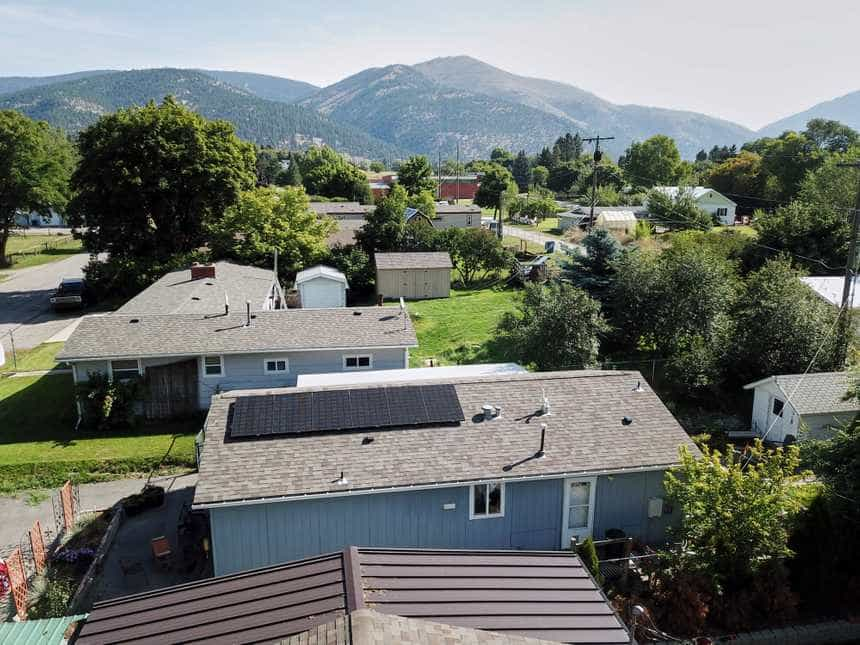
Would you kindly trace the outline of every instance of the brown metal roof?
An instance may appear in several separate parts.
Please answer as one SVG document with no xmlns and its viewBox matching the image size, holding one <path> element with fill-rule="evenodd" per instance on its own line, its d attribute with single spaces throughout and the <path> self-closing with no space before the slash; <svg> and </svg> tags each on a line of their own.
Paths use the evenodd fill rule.
<svg viewBox="0 0 860 645">
<path fill-rule="evenodd" d="M 459 627 L 568 643 L 630 643 L 630 636 L 576 556 L 566 552 L 389 549 L 349 548 L 339 553 L 193 583 L 96 604 L 74 642 L 80 645 L 135 643 L 249 643 L 277 641 L 298 634 L 336 628 L 353 611 L 371 609 L 378 613 Z"/>
</svg>

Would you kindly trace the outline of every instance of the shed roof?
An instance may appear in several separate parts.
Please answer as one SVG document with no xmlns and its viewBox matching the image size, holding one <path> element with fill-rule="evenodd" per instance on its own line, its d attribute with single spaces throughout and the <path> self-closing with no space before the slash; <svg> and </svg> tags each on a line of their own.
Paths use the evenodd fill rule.
<svg viewBox="0 0 860 645">
<path fill-rule="evenodd" d="M 0 645 L 61 645 L 66 642 L 64 635 L 70 624 L 85 618 L 86 614 L 43 619 L 27 620 L 19 622 L 0 622 Z"/>
<path fill-rule="evenodd" d="M 315 279 L 320 277 L 340 282 L 347 286 L 347 280 L 344 274 L 334 268 L 323 265 L 316 265 L 297 273 L 295 280 L 296 285 Z"/>
<path fill-rule="evenodd" d="M 454 204 L 449 204 L 436 204 L 435 208 L 436 214 L 442 214 L 465 213 L 470 214 L 481 213 L 481 208 L 475 205 L 471 204 L 458 205 Z"/>
<path fill-rule="evenodd" d="M 633 210 L 621 210 L 619 211 L 604 211 L 599 214 L 597 218 L 598 222 L 602 221 L 608 223 L 635 223 L 637 219 Z"/>
<path fill-rule="evenodd" d="M 393 308 L 369 307 L 350 308 L 300 309 L 255 312 L 248 326 L 245 311 L 213 315 L 191 314 L 133 316 L 116 314 L 84 317 L 57 357 L 61 360 L 92 360 L 108 358 L 140 358 L 145 357 L 253 353 L 284 351 L 385 347 L 415 347 L 417 342 L 411 320 Z"/>
<path fill-rule="evenodd" d="M 630 643 L 628 633 L 576 555 L 566 552 L 462 550 L 382 549 L 348 547 L 344 551 L 257 570 L 205 580 L 96 604 L 81 630 L 77 643 L 84 645 L 116 643 L 272 642 L 309 632 L 353 638 L 354 643 L 399 642 L 380 640 L 380 633 L 398 624 L 408 625 L 418 644 L 440 630 L 410 621 L 402 624 L 396 617 L 512 635 L 575 643 Z M 493 641 L 485 642 L 514 643 L 518 639 Z M 362 640 L 364 634 L 376 640 Z"/>
<path fill-rule="evenodd" d="M 809 287 L 821 298 L 834 306 L 841 307 L 844 282 L 844 278 L 835 276 L 811 276 L 807 277 L 802 277 L 801 281 Z M 855 309 L 860 307 L 860 293 L 858 293 L 858 286 L 860 286 L 860 277 L 855 277 L 853 286 L 851 307 Z"/>
<path fill-rule="evenodd" d="M 860 403 L 854 398 L 845 400 L 847 392 L 854 385 L 851 374 L 844 372 L 828 372 L 824 373 L 777 375 L 745 385 L 743 389 L 751 389 L 766 383 L 774 383 L 782 392 L 799 415 L 860 412 Z"/>
<path fill-rule="evenodd" d="M 695 452 L 695 445 L 637 371 L 576 371 L 430 379 L 422 383 L 451 383 L 466 419 L 458 425 L 442 424 L 349 432 L 341 431 L 258 440 L 230 440 L 228 422 L 233 402 L 241 396 L 374 387 L 368 384 L 271 390 L 231 391 L 213 398 L 205 427 L 206 434 L 194 502 L 197 507 L 284 500 L 310 495 L 352 494 L 481 481 L 633 471 L 640 469 L 658 470 L 677 463 L 680 444 Z M 539 446 L 541 422 L 548 423 L 545 458 L 532 459 Z M 480 415 L 484 403 L 502 407 L 501 416 L 485 422 Z M 540 409 L 544 393 L 550 401 L 552 414 L 541 418 Z M 333 482 L 342 470 L 350 482 L 344 487 Z M 629 426 L 621 423 L 624 416 L 633 419 Z M 248 477 L 248 473 L 265 473 L 265 477 Z M 633 391 L 641 380 L 642 392 Z"/>
<path fill-rule="evenodd" d="M 190 268 L 168 273 L 116 310 L 120 314 L 158 314 L 215 313 L 224 310 L 225 294 L 233 307 L 244 306 L 245 301 L 251 301 L 252 310 L 257 311 L 263 309 L 273 283 L 272 270 L 220 261 L 214 263 L 215 277 L 192 280 Z"/>
<path fill-rule="evenodd" d="M 453 267 L 450 256 L 447 252 L 404 252 L 402 253 L 376 253 L 374 257 L 377 269 L 428 269 L 449 268 Z"/>
</svg>

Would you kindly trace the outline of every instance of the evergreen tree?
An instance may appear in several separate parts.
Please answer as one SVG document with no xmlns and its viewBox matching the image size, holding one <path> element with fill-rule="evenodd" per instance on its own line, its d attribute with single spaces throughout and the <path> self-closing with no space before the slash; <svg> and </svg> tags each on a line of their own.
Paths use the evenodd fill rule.
<svg viewBox="0 0 860 645">
<path fill-rule="evenodd" d="M 278 176 L 278 184 L 282 186 L 302 186 L 302 176 L 300 170 L 300 163 L 297 153 L 290 153 L 288 160 L 288 167 Z"/>
<path fill-rule="evenodd" d="M 534 165 L 538 166 L 542 166 L 548 170 L 550 170 L 555 166 L 555 161 L 552 153 L 549 147 L 544 146 L 538 155 Z"/>
<path fill-rule="evenodd" d="M 512 166 L 512 173 L 521 193 L 527 191 L 530 183 L 530 167 L 528 158 L 524 150 L 520 150 L 515 159 Z"/>
</svg>

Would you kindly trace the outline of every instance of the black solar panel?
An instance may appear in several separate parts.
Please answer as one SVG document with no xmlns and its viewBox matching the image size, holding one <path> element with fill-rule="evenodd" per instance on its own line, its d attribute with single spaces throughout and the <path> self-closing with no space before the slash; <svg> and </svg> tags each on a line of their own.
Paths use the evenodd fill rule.
<svg viewBox="0 0 860 645">
<path fill-rule="evenodd" d="M 421 425 L 432 423 L 451 423 L 463 421 L 464 417 L 454 386 L 444 385 L 401 386 L 294 393 L 275 395 L 241 397 L 233 403 L 229 432 L 231 437 L 251 437 L 260 436 Z"/>
</svg>

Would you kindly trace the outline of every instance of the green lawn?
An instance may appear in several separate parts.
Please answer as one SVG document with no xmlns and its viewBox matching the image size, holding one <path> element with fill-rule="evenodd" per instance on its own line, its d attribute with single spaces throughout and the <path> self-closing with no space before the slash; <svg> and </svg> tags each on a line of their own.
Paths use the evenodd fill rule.
<svg viewBox="0 0 860 645">
<path fill-rule="evenodd" d="M 32 349 L 20 350 L 16 350 L 17 368 L 16 368 L 10 351 L 8 354 L 6 364 L 0 367 L 0 373 L 16 371 L 27 371 L 50 370 L 58 366 L 55 356 L 63 348 L 63 343 L 59 342 L 54 343 L 44 343 Z"/>
<path fill-rule="evenodd" d="M 503 235 L 502 242 L 506 248 L 515 248 L 518 252 L 522 247 L 522 243 L 525 242 L 527 251 L 537 255 L 541 255 L 545 253 L 543 245 L 530 241 L 526 241 L 516 237 L 508 235 Z"/>
<path fill-rule="evenodd" d="M 752 226 L 746 225 L 735 225 L 731 226 L 715 225 L 712 230 L 716 232 L 730 232 L 747 237 L 754 238 L 758 236 L 757 231 Z"/>
<path fill-rule="evenodd" d="M 500 347 L 492 341 L 496 324 L 503 313 L 514 310 L 520 295 L 520 290 L 508 288 L 488 288 L 472 290 L 452 290 L 450 298 L 410 302 L 407 306 L 415 326 L 419 347 L 410 351 L 410 367 L 422 367 L 425 359 L 433 358 L 443 364 L 482 362 L 502 362 L 506 360 Z"/>
<path fill-rule="evenodd" d="M 188 466 L 194 463 L 194 435 L 201 425 L 199 420 L 157 425 L 148 425 L 126 431 L 101 433 L 74 429 L 77 416 L 74 401 L 74 387 L 71 375 L 62 374 L 18 378 L 0 377 L 0 493 L 7 494 L 23 490 L 55 487 L 71 476 L 78 483 L 127 476 L 133 473 L 145 473 L 158 466 L 170 451 L 163 463 L 172 466 Z"/>
<path fill-rule="evenodd" d="M 524 224 L 519 224 L 508 221 L 505 222 L 505 226 L 510 226 L 518 228 L 537 232 L 562 239 L 563 237 L 562 231 L 558 227 L 558 217 L 549 217 L 542 220 L 535 226 Z"/>
<path fill-rule="evenodd" d="M 11 257 L 11 269 L 17 269 L 45 264 L 63 259 L 73 254 L 82 252 L 81 242 L 68 235 L 64 236 L 38 235 L 12 235 L 7 242 L 6 255 Z"/>
</svg>

